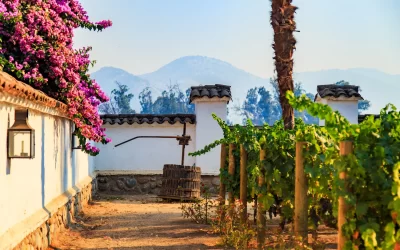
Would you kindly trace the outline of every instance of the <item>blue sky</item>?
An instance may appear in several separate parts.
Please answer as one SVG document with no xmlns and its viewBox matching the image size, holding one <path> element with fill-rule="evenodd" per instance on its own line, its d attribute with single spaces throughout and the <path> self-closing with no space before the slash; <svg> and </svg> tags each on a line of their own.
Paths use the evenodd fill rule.
<svg viewBox="0 0 400 250">
<path fill-rule="evenodd" d="M 135 74 L 140 74 L 152 72 L 171 61 L 180 57 L 190 55 L 199 55 L 212 57 L 226 61 L 239 68 L 261 77 L 269 77 L 273 75 L 273 51 L 271 46 L 273 32 L 269 22 L 270 0 L 80 0 L 93 22 L 109 18 L 114 22 L 112 27 L 100 33 L 78 30 L 75 39 L 75 47 L 93 46 L 92 58 L 98 62 L 94 70 L 104 66 L 112 66 L 121 68 Z M 295 53 L 295 72 L 314 71 L 325 69 L 374 68 L 392 74 L 400 74 L 400 0 L 293 0 L 294 5 L 299 7 L 296 16 L 297 26 L 301 33 L 296 33 L 298 44 Z"/>
</svg>

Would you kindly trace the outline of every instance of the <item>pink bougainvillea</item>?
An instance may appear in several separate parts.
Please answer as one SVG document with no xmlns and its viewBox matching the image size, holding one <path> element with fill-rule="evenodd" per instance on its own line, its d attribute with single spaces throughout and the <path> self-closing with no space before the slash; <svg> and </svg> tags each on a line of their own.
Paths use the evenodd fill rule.
<svg viewBox="0 0 400 250">
<path fill-rule="evenodd" d="M 67 104 L 69 117 L 74 121 L 82 150 L 93 155 L 98 154 L 99 150 L 95 147 L 90 145 L 87 140 L 98 142 L 107 143 L 111 140 L 105 137 L 105 130 L 101 127 L 102 123 L 97 110 L 99 104 L 108 100 L 108 98 L 88 73 L 89 67 L 93 63 L 89 58 L 90 47 L 77 50 L 73 48 L 73 30 L 79 27 L 99 31 L 112 25 L 112 21 L 106 20 L 94 23 L 90 22 L 85 11 L 77 0 L 0 0 L 0 65 L 4 71 L 40 90 L 50 96 Z"/>
</svg>

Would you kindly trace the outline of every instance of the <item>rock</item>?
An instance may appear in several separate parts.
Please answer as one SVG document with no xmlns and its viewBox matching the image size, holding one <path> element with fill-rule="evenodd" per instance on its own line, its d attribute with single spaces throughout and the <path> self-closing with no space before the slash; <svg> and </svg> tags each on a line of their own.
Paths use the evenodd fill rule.
<svg viewBox="0 0 400 250">
<path fill-rule="evenodd" d="M 109 183 L 99 183 L 98 188 L 98 190 L 103 191 L 108 191 L 109 189 Z"/>
<path fill-rule="evenodd" d="M 152 190 L 152 194 L 159 195 L 160 193 L 160 189 L 158 188 L 156 188 Z"/>
<path fill-rule="evenodd" d="M 210 193 L 216 193 L 216 189 L 214 187 L 210 187 L 208 191 Z"/>
<path fill-rule="evenodd" d="M 151 190 L 152 189 L 153 189 L 158 185 L 154 182 L 150 183 Z"/>
<path fill-rule="evenodd" d="M 136 186 L 132 191 L 131 189 L 131 193 L 134 194 L 142 194 L 142 191 L 140 187 L 138 186 Z"/>
<path fill-rule="evenodd" d="M 137 180 L 133 177 L 126 179 L 125 183 L 127 187 L 132 189 L 133 188 L 137 185 Z"/>
<path fill-rule="evenodd" d="M 117 187 L 121 190 L 126 190 L 124 182 L 124 180 L 122 177 L 120 180 L 119 178 L 116 182 Z"/>
<path fill-rule="evenodd" d="M 157 187 L 162 187 L 162 180 L 158 180 L 157 183 Z"/>
<path fill-rule="evenodd" d="M 140 184 L 144 184 L 149 182 L 150 180 L 150 178 L 148 177 L 137 177 L 137 182 Z"/>
<path fill-rule="evenodd" d="M 219 186 L 220 184 L 220 178 L 218 177 L 214 177 L 212 180 L 212 184 L 216 186 Z"/>
<path fill-rule="evenodd" d="M 141 189 L 142 193 L 149 193 L 151 187 L 150 183 L 147 183 L 143 185 Z"/>
<path fill-rule="evenodd" d="M 108 178 L 106 177 L 99 177 L 101 178 L 97 178 L 98 183 L 107 183 L 108 182 Z"/>
<path fill-rule="evenodd" d="M 151 176 L 150 181 L 156 181 L 156 177 L 152 177 Z"/>
<path fill-rule="evenodd" d="M 112 186 L 111 189 L 111 191 L 116 192 L 120 192 L 121 190 L 116 186 Z"/>
</svg>

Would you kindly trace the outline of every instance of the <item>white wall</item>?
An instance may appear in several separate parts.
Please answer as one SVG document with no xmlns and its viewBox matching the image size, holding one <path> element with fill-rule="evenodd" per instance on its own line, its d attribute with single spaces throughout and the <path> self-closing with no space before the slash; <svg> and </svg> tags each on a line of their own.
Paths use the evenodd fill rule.
<svg viewBox="0 0 400 250">
<path fill-rule="evenodd" d="M 212 99 L 206 98 L 208 99 L 195 99 L 196 127 L 196 150 L 202 149 L 207 145 L 219 139 L 223 138 L 223 133 L 217 122 L 212 118 L 212 113 L 214 113 L 220 118 L 225 121 L 227 117 L 227 100 L 223 98 Z M 201 167 L 202 174 L 218 174 L 220 166 L 220 145 L 206 154 L 196 157 L 196 166 Z"/>
<path fill-rule="evenodd" d="M 318 102 L 325 104 L 329 106 L 335 111 L 337 111 L 343 116 L 352 124 L 358 124 L 358 100 L 334 100 L 322 99 Z M 319 123 L 320 127 L 325 125 L 325 121 L 320 119 Z"/>
<path fill-rule="evenodd" d="M 94 157 L 94 164 L 95 170 L 110 170 L 153 171 L 162 171 L 164 164 L 181 164 L 181 147 L 176 139 L 152 139 L 142 138 L 131 141 L 118 147 L 113 147 L 117 144 L 134 137 L 146 135 L 149 136 L 173 136 L 182 135 L 183 131 L 183 124 L 177 123 L 171 125 L 166 122 L 163 124 L 134 124 L 130 125 L 126 123 L 121 125 L 117 124 L 111 125 L 108 124 L 103 126 L 106 130 L 107 137 L 111 138 L 112 142 L 105 145 L 100 144 L 96 145 L 100 148 L 100 154 Z M 191 136 L 191 140 L 185 150 L 185 164 L 190 166 L 195 163 L 195 159 L 187 154 L 195 150 L 196 135 L 195 134 L 195 125 L 191 124 L 187 124 L 187 129 L 186 133 Z"/>
<path fill-rule="evenodd" d="M 8 159 L 6 146 L 7 138 L 7 128 L 14 123 L 14 111 L 15 105 L 1 101 L 2 94 L 0 92 L 0 236 L 15 225 L 46 206 L 50 202 L 75 185 L 88 176 L 90 171 L 89 167 L 88 156 L 84 153 L 78 150 L 71 151 L 71 131 L 72 122 L 68 119 L 51 115 L 30 109 L 29 123 L 35 131 L 35 157 L 32 159 Z M 10 120 L 10 124 L 8 124 L 8 116 Z"/>
</svg>

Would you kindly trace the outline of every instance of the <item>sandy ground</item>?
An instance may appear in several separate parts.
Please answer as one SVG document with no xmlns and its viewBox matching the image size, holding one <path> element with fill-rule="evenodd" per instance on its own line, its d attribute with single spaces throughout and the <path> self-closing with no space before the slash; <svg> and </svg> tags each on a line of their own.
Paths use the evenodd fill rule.
<svg viewBox="0 0 400 250">
<path fill-rule="evenodd" d="M 57 238 L 53 239 L 51 249 L 111 249 L 115 250 L 119 249 L 168 250 L 174 249 L 178 250 L 217 249 L 226 249 L 219 245 L 219 236 L 211 233 L 210 226 L 197 224 L 192 222 L 188 219 L 181 217 L 180 203 L 166 203 L 154 196 L 103 196 L 98 198 L 85 208 L 85 212 L 79 217 L 73 226 L 60 234 Z M 325 247 L 318 247 L 318 249 L 336 249 L 336 245 L 332 243 L 336 242 L 336 232 L 326 228 L 322 228 L 319 233 L 319 243 Z M 277 225 L 273 221 L 269 221 L 268 225 L 274 227 L 268 230 L 270 235 L 268 240 L 271 245 L 277 244 L 275 235 L 283 234 L 276 229 Z"/>
</svg>

